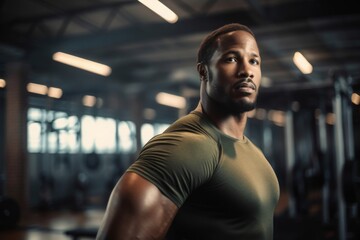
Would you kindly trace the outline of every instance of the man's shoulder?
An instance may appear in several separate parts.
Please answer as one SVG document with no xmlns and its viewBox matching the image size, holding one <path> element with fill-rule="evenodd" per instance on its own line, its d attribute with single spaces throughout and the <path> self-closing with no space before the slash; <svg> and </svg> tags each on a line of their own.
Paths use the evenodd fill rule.
<svg viewBox="0 0 360 240">
<path fill-rule="evenodd" d="M 206 151 L 208 154 L 218 153 L 221 140 L 219 136 L 217 136 L 215 131 L 211 127 L 208 122 L 202 118 L 202 116 L 192 112 L 176 121 L 167 129 L 162 133 L 157 135 L 150 140 L 145 147 L 145 149 L 153 149 L 154 147 L 158 149 L 172 149 L 173 152 L 178 151 L 184 151 L 185 148 L 187 152 L 196 152 L 201 151 L 204 155 Z"/>
<path fill-rule="evenodd" d="M 166 131 L 156 136 L 148 142 L 158 145 L 174 145 L 178 146 L 194 148 L 211 147 L 218 145 L 218 142 L 207 133 L 204 131 L 190 131 L 182 129 L 177 129 L 173 131 Z"/>
<path fill-rule="evenodd" d="M 182 131 L 183 135 L 185 135 L 193 137 L 197 136 L 198 138 L 202 138 L 202 136 L 212 139 L 212 141 L 218 142 L 219 140 L 219 135 L 209 121 L 199 112 L 194 111 L 190 113 L 174 122 L 164 133 L 181 133 Z"/>
</svg>

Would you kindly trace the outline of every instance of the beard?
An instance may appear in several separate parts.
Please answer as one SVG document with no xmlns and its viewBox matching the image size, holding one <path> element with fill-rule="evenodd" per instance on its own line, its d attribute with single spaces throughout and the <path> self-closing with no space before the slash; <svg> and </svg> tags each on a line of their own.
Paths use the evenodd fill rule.
<svg viewBox="0 0 360 240">
<path fill-rule="evenodd" d="M 232 109 L 234 109 L 238 111 L 237 113 L 243 113 L 251 111 L 255 109 L 256 107 L 256 101 L 250 102 L 251 101 L 242 100 L 241 101 L 234 103 Z"/>
<path fill-rule="evenodd" d="M 251 111 L 256 108 L 256 101 L 252 102 L 243 99 L 241 100 L 236 102 L 232 101 L 230 101 L 226 103 L 219 103 L 223 105 L 223 106 L 227 111 L 228 112 L 233 114 L 236 115 Z"/>
<path fill-rule="evenodd" d="M 219 111 L 224 111 L 231 114 L 236 115 L 251 111 L 255 109 L 256 107 L 256 99 L 253 101 L 248 100 L 243 98 L 237 101 L 232 100 L 234 99 L 228 98 L 224 99 L 224 101 L 221 101 L 217 100 L 213 97 L 205 90 L 205 91 L 208 101 L 213 105 L 217 107 L 215 108 L 221 110 Z"/>
</svg>

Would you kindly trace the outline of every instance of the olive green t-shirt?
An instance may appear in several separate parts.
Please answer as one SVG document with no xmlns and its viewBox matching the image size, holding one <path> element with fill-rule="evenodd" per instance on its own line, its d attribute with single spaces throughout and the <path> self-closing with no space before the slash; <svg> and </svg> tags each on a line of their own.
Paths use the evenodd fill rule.
<svg viewBox="0 0 360 240">
<path fill-rule="evenodd" d="M 271 240 L 273 236 L 273 213 L 279 197 L 279 186 L 275 173 L 261 151 L 246 137 L 241 140 L 233 138 L 222 133 L 201 113 L 194 111 L 174 123 L 163 133 L 152 138 L 143 148 L 137 160 L 128 170 L 137 173 L 158 187 L 161 192 L 178 206 L 179 210 L 170 228 L 166 239 L 227 240 L 238 239 L 255 240 Z"/>
</svg>

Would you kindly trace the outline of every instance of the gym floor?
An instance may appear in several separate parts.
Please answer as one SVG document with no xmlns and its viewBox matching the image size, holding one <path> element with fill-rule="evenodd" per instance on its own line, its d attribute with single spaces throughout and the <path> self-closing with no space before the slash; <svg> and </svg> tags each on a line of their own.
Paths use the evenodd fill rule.
<svg viewBox="0 0 360 240">
<path fill-rule="evenodd" d="M 0 230 L 0 240 L 84 240 L 95 239 L 96 232 L 104 214 L 104 209 L 90 209 L 79 211 L 66 211 L 62 210 L 56 211 L 36 211 L 23 214 L 22 219 L 14 229 Z M 278 206 L 275 213 L 274 224 L 274 240 L 337 240 L 338 238 L 336 222 L 325 226 L 321 219 L 320 207 L 316 204 L 309 212 L 295 219 L 289 219 L 287 211 L 287 195 L 283 192 L 281 195 Z M 360 235 L 349 232 L 346 240 L 355 240 Z M 353 225 L 352 229 L 359 229 Z"/>
<path fill-rule="evenodd" d="M 26 216 L 23 216 L 21 221 L 16 228 L 4 230 L 0 230 L 0 239 L 3 240 L 67 240 L 94 239 L 93 235 L 95 234 L 104 213 L 104 210 L 87 210 L 79 212 L 69 211 L 33 212 L 27 213 Z M 76 229 L 85 229 L 88 233 L 89 237 L 82 237 L 76 238 L 78 231 L 72 231 Z"/>
</svg>

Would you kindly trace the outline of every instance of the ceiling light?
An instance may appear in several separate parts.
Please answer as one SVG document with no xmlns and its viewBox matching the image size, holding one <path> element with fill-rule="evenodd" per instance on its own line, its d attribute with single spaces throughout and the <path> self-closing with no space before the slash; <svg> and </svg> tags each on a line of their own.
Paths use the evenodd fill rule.
<svg viewBox="0 0 360 240">
<path fill-rule="evenodd" d="M 156 95 L 156 101 L 160 104 L 172 107 L 181 109 L 185 108 L 186 105 L 186 101 L 184 97 L 179 96 L 162 92 L 161 92 Z"/>
<path fill-rule="evenodd" d="M 256 119 L 263 120 L 265 119 L 267 114 L 266 110 L 261 108 L 257 108 L 256 110 L 255 117 Z"/>
<path fill-rule="evenodd" d="M 299 52 L 296 52 L 293 57 L 293 61 L 300 71 L 304 74 L 308 74 L 312 73 L 313 69 L 312 65 L 308 62 L 306 58 Z"/>
<path fill-rule="evenodd" d="M 272 121 L 275 125 L 282 127 L 285 125 L 285 112 L 277 110 L 270 110 L 268 113 L 268 119 Z"/>
<path fill-rule="evenodd" d="M 334 113 L 328 113 L 326 116 L 326 123 L 330 125 L 334 125 L 336 120 L 335 120 L 336 118 Z"/>
<path fill-rule="evenodd" d="M 72 55 L 61 52 L 57 52 L 53 54 L 53 60 L 69 65 L 75 67 L 91 72 L 104 76 L 109 76 L 111 73 L 111 69 L 109 66 L 92 61 Z"/>
<path fill-rule="evenodd" d="M 261 79 L 261 86 L 267 88 L 272 86 L 272 81 L 269 77 L 263 76 Z"/>
<path fill-rule="evenodd" d="M 96 97 L 89 95 L 85 95 L 82 100 L 84 106 L 91 107 L 93 107 L 95 105 L 96 101 Z"/>
<path fill-rule="evenodd" d="M 145 108 L 143 111 L 143 115 L 145 119 L 149 120 L 153 120 L 156 116 L 156 111 L 153 109 L 149 108 Z"/>
<path fill-rule="evenodd" d="M 57 99 L 61 98 L 62 94 L 63 94 L 62 89 L 53 87 L 50 87 L 48 90 L 48 96 L 53 98 L 57 98 Z"/>
<path fill-rule="evenodd" d="M 0 88 L 5 88 L 6 84 L 6 81 L 4 79 L 0 79 Z"/>
<path fill-rule="evenodd" d="M 48 91 L 48 87 L 44 85 L 33 83 L 28 83 L 27 86 L 27 91 L 33 93 L 42 95 L 46 95 Z"/>
<path fill-rule="evenodd" d="M 256 109 L 254 109 L 248 112 L 247 113 L 247 117 L 252 118 L 254 117 L 256 113 Z"/>
<path fill-rule="evenodd" d="M 151 10 L 153 11 L 161 17 L 165 19 L 166 21 L 170 23 L 174 23 L 177 22 L 178 18 L 178 17 L 175 13 L 162 3 L 160 1 L 156 0 L 137 0 L 140 2 Z"/>
<path fill-rule="evenodd" d="M 353 93 L 351 97 L 352 103 L 354 103 L 356 105 L 360 105 L 360 95 L 356 93 Z"/>
</svg>

